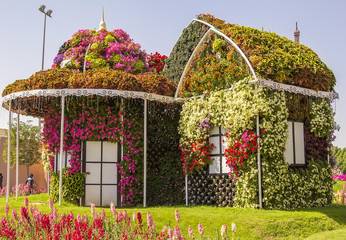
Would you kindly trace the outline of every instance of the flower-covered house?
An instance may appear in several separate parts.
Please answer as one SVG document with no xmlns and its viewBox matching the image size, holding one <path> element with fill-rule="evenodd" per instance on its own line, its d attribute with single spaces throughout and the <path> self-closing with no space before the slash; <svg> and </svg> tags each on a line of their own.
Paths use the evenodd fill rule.
<svg viewBox="0 0 346 240">
<path fill-rule="evenodd" d="M 312 50 L 301 44 L 268 32 L 226 23 L 210 15 L 198 15 L 184 30 L 173 49 L 168 59 L 157 53 L 149 57 L 122 29 L 107 31 L 102 20 L 99 30 L 80 30 L 61 46 L 51 69 L 38 72 L 27 79 L 19 80 L 7 86 L 3 93 L 2 105 L 11 111 L 44 119 L 43 137 L 44 149 L 43 160 L 51 177 L 50 192 L 53 197 L 89 206 L 93 201 L 96 205 L 142 205 L 203 204 L 225 206 L 284 208 L 322 206 L 332 203 L 332 178 L 329 157 L 334 125 L 331 102 L 337 95 L 333 90 L 335 78 L 332 72 Z"/>
<path fill-rule="evenodd" d="M 125 31 L 118 29 L 108 32 L 102 20 L 99 30 L 80 30 L 61 46 L 50 70 L 37 72 L 27 79 L 17 81 L 7 86 L 3 93 L 3 106 L 13 112 L 42 118 L 44 122 L 42 142 L 44 146 L 43 158 L 46 169 L 50 174 L 50 193 L 56 201 L 64 200 L 84 205 L 109 206 L 113 202 L 116 206 L 127 205 L 158 205 L 178 203 L 183 201 L 183 176 L 179 159 L 180 154 L 177 127 L 179 119 L 180 105 L 174 103 L 173 96 L 177 86 L 160 73 L 164 66 L 163 61 L 165 57 L 157 53 L 149 56 L 141 49 L 140 45 L 134 42 Z"/>
<path fill-rule="evenodd" d="M 333 91 L 336 81 L 332 72 L 311 49 L 303 45 L 272 33 L 227 23 L 210 15 L 201 15 L 192 21 L 179 38 L 166 63 L 165 75 L 178 84 L 175 99 L 182 103 L 182 108 L 179 126 L 180 142 L 183 170 L 188 180 L 187 196 L 189 204 L 203 204 L 223 206 L 286 208 L 321 206 L 331 204 L 333 194 L 330 155 L 334 129 L 333 110 L 330 102 L 339 96 Z"/>
</svg>

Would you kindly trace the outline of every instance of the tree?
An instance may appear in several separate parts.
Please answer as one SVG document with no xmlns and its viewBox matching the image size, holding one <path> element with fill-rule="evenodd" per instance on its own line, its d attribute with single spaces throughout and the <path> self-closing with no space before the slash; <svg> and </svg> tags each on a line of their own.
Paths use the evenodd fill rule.
<svg viewBox="0 0 346 240">
<path fill-rule="evenodd" d="M 32 120 L 28 120 L 27 122 L 20 121 L 19 128 L 19 164 L 27 166 L 27 174 L 29 174 L 29 167 L 38 162 L 41 157 L 40 150 L 40 130 L 39 126 L 32 125 Z M 10 156 L 10 160 L 11 164 L 16 164 L 16 144 L 17 122 L 15 118 L 11 127 L 11 141 Z M 6 141 L 4 145 L 3 158 L 6 163 L 7 159 L 7 152 L 8 146 Z"/>
<path fill-rule="evenodd" d="M 338 168 L 344 173 L 346 173 L 346 148 L 341 148 L 335 147 L 334 146 L 333 151 L 335 158 L 336 162 L 337 160 Z"/>
</svg>

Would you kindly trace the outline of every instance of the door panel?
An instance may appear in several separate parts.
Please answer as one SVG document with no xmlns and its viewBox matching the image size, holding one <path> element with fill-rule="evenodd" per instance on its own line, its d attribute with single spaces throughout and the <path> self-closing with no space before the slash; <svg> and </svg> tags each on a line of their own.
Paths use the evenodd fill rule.
<svg viewBox="0 0 346 240">
<path fill-rule="evenodd" d="M 120 204 L 119 194 L 117 193 L 119 178 L 117 166 L 117 162 L 121 155 L 120 150 L 119 143 L 112 143 L 104 141 L 86 141 L 83 145 L 84 149 L 83 154 L 83 169 L 86 173 L 85 188 L 84 205 L 88 206 L 93 202 L 97 206 L 109 206 L 112 201 L 115 205 Z"/>
</svg>

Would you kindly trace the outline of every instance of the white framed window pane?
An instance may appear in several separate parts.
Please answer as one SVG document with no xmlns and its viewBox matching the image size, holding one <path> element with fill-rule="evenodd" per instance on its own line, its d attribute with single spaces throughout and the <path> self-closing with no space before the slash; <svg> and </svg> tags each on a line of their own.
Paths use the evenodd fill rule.
<svg viewBox="0 0 346 240">
<path fill-rule="evenodd" d="M 86 163 L 86 172 L 90 173 L 87 175 L 86 176 L 86 184 L 91 184 L 89 183 L 96 184 L 100 184 L 101 176 L 101 163 Z"/>
<path fill-rule="evenodd" d="M 103 157 L 102 161 L 105 162 L 117 162 L 118 152 L 118 143 L 104 142 L 103 143 Z"/>
<path fill-rule="evenodd" d="M 225 129 L 221 127 L 221 134 L 224 135 L 225 135 L 228 130 Z"/>
<path fill-rule="evenodd" d="M 220 132 L 219 127 L 215 127 L 211 129 L 210 134 L 211 135 L 220 135 Z"/>
<path fill-rule="evenodd" d="M 220 173 L 220 157 L 214 157 L 210 158 L 214 161 L 213 162 L 210 166 L 209 164 L 209 173 L 211 174 L 215 174 Z"/>
<path fill-rule="evenodd" d="M 95 206 L 100 206 L 100 185 L 86 185 L 85 188 L 85 205 L 88 206 L 90 206 L 92 202 L 93 204 L 94 202 Z"/>
<path fill-rule="evenodd" d="M 67 159 L 66 160 L 66 167 L 71 167 L 70 161 L 71 157 L 71 155 L 67 153 L 67 155 L 65 155 Z"/>
<path fill-rule="evenodd" d="M 288 138 L 286 144 L 285 157 L 286 161 L 290 164 L 293 164 L 294 162 L 293 142 L 293 129 L 292 131 L 293 126 L 291 121 L 288 121 Z"/>
<path fill-rule="evenodd" d="M 301 122 L 295 122 L 294 125 L 294 129 L 295 147 L 295 154 L 296 164 L 305 164 L 305 158 L 304 139 L 304 124 Z"/>
<path fill-rule="evenodd" d="M 86 161 L 94 161 L 99 162 L 101 158 L 101 141 L 87 141 L 86 144 Z"/>
<path fill-rule="evenodd" d="M 219 136 L 214 136 L 216 137 L 209 137 L 209 143 L 214 145 L 213 150 L 212 148 L 211 154 L 220 154 L 220 147 Z"/>
<path fill-rule="evenodd" d="M 102 188 L 102 206 L 110 206 L 112 200 L 115 205 L 116 206 L 118 205 L 117 200 L 117 186 L 115 185 L 103 185 Z"/>
<path fill-rule="evenodd" d="M 72 166 L 71 165 L 70 163 L 71 155 L 69 154 L 66 155 L 66 153 L 64 150 L 63 154 L 63 158 L 62 162 L 63 166 L 62 166 L 63 168 L 68 167 Z M 61 170 L 60 169 L 60 153 L 57 153 L 56 155 L 56 159 L 55 159 L 57 166 L 56 172 L 57 171 Z M 66 162 L 66 166 L 65 164 Z"/>
<path fill-rule="evenodd" d="M 230 168 L 229 167 L 226 163 L 226 159 L 223 155 L 222 160 L 222 173 L 229 173 L 230 172 Z"/>
<path fill-rule="evenodd" d="M 107 184 L 116 184 L 117 182 L 117 167 L 115 163 L 109 164 L 105 163 L 101 165 L 103 166 L 102 170 L 102 183 Z"/>
</svg>

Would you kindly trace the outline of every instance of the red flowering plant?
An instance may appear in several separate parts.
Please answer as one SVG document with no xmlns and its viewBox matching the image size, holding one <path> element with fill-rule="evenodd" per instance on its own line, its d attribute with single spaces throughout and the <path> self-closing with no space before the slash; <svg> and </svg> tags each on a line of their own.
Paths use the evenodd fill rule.
<svg viewBox="0 0 346 240">
<path fill-rule="evenodd" d="M 214 147 L 215 146 L 205 139 L 198 139 L 195 141 L 184 141 L 179 145 L 182 153 L 182 157 L 181 157 L 184 175 L 188 175 L 190 173 L 195 171 L 199 171 L 205 167 L 206 166 L 211 164 L 212 163 L 212 159 L 210 157 L 210 153 L 211 151 Z"/>
<path fill-rule="evenodd" d="M 257 151 L 258 147 L 257 142 L 257 140 L 259 136 L 256 136 L 253 131 L 244 131 L 240 139 L 236 138 L 229 138 L 229 136 L 227 132 L 226 137 L 230 139 L 231 143 L 231 145 L 226 149 L 225 150 L 226 164 L 230 167 L 231 171 L 230 174 L 235 174 L 235 176 L 239 176 L 238 171 L 239 167 L 244 167 L 248 164 L 246 164 L 246 160 Z"/>
<path fill-rule="evenodd" d="M 161 55 L 161 54 L 157 52 L 154 54 L 150 54 L 147 59 L 149 65 L 149 69 L 154 72 L 156 71 L 158 73 L 162 72 L 164 68 L 165 64 L 165 59 L 166 61 L 167 57 L 166 55 Z"/>
</svg>

